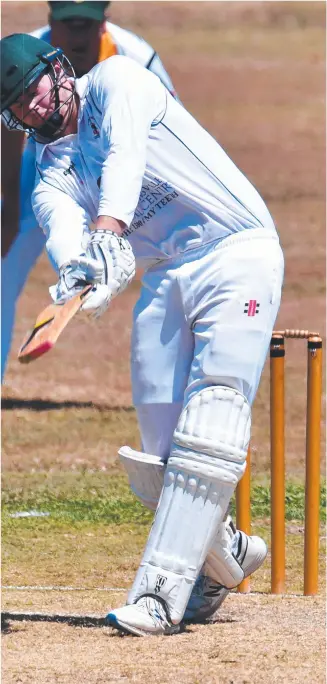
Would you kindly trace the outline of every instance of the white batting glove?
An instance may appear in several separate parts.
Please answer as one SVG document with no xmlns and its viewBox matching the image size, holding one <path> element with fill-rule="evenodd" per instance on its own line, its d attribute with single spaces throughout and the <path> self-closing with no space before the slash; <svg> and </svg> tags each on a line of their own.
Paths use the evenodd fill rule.
<svg viewBox="0 0 327 684">
<path fill-rule="evenodd" d="M 58 284 L 49 288 L 50 293 L 56 304 L 62 304 L 80 291 L 89 283 L 94 283 L 94 287 L 86 296 L 81 309 L 90 313 L 95 317 L 100 316 L 107 308 L 112 298 L 125 289 L 135 274 L 135 260 L 133 252 L 128 242 L 123 238 L 110 231 L 102 230 L 95 230 L 91 236 L 86 253 L 62 266 L 59 273 L 59 279 Z"/>
<path fill-rule="evenodd" d="M 88 258 L 84 253 L 77 258 L 72 259 L 61 267 L 59 273 L 59 280 L 57 284 L 49 288 L 50 293 L 53 300 L 56 304 L 63 304 L 73 296 L 82 290 L 87 284 L 101 282 L 103 269 L 103 265 L 93 259 Z"/>
<path fill-rule="evenodd" d="M 95 261 L 102 266 L 102 272 L 100 280 L 95 281 L 98 283 L 86 297 L 82 307 L 83 311 L 91 311 L 96 318 L 105 311 L 111 301 L 116 295 L 124 290 L 134 277 L 135 273 L 135 258 L 131 247 L 126 239 L 109 230 L 96 230 L 92 232 L 90 241 L 87 248 L 87 256 L 92 263 Z"/>
</svg>

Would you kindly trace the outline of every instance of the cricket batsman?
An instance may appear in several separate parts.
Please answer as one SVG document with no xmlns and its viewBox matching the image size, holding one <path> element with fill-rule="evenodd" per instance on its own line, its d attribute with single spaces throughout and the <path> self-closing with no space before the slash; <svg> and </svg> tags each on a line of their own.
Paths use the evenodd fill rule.
<svg viewBox="0 0 327 684">
<path fill-rule="evenodd" d="M 283 256 L 273 221 L 260 195 L 213 138 L 164 87 L 157 76 L 125 56 L 115 56 L 95 66 L 90 72 L 77 80 L 70 62 L 61 50 L 27 34 L 14 34 L 1 40 L 1 113 L 8 130 L 26 130 L 36 141 L 36 178 L 32 201 L 36 218 L 45 233 L 47 252 L 59 278 L 50 289 L 54 302 L 61 305 L 89 283 L 94 284 L 82 307 L 97 316 L 105 312 L 111 300 L 131 282 L 137 265 L 145 268 L 140 296 L 134 310 L 131 353 L 132 391 L 141 433 L 142 453 L 124 447 L 120 452 L 132 485 L 142 500 L 157 509 L 139 568 L 125 606 L 108 613 L 107 622 L 121 631 L 142 636 L 177 633 L 183 620 L 203 620 L 214 612 L 222 597 L 262 564 L 267 551 L 263 540 L 234 530 L 228 515 L 229 502 L 245 470 L 251 426 L 251 407 L 258 387 L 280 301 L 283 276 Z M 211 585 L 217 593 L 204 590 Z"/>
</svg>

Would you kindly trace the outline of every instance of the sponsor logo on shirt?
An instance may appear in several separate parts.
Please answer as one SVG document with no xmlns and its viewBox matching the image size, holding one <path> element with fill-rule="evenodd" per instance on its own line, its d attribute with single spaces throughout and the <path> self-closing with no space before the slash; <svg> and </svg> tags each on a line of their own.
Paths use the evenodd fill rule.
<svg viewBox="0 0 327 684">
<path fill-rule="evenodd" d="M 92 130 L 92 132 L 95 140 L 96 139 L 100 137 L 100 133 L 98 128 L 94 117 L 90 116 L 88 118 L 88 123 Z"/>
<path fill-rule="evenodd" d="M 260 303 L 256 301 L 258 300 L 252 300 L 252 299 L 245 303 L 244 308 L 244 313 L 248 315 L 246 316 L 252 317 L 259 313 Z"/>
<path fill-rule="evenodd" d="M 74 162 L 71 162 L 69 166 L 63 173 L 65 176 L 70 175 L 71 175 L 74 170 L 75 170 L 75 166 L 76 166 Z"/>
<path fill-rule="evenodd" d="M 143 183 L 137 207 L 134 214 L 134 218 L 131 226 L 124 231 L 124 236 L 129 235 L 152 219 L 160 211 L 171 202 L 179 196 L 179 194 L 174 187 L 167 182 L 156 177 L 151 180 Z"/>
</svg>

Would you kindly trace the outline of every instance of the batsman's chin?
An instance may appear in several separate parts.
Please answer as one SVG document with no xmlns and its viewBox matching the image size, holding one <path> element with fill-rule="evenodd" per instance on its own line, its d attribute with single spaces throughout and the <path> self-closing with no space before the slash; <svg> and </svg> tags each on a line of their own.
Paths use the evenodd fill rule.
<svg viewBox="0 0 327 684">
<path fill-rule="evenodd" d="M 86 312 L 90 316 L 94 318 L 100 317 L 107 309 L 110 303 L 112 297 L 112 293 L 111 289 L 108 285 L 104 284 L 95 284 L 90 292 L 86 296 L 83 304 L 80 310 Z"/>
</svg>

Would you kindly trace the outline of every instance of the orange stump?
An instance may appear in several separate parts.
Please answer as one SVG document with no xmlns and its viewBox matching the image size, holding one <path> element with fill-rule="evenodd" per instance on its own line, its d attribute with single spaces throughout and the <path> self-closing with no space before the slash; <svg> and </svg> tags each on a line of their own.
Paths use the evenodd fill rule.
<svg viewBox="0 0 327 684">
<path fill-rule="evenodd" d="M 250 489 L 251 470 L 250 459 L 250 448 L 247 455 L 247 466 L 244 474 L 237 487 L 236 494 L 236 527 L 249 535 L 251 534 L 251 512 Z M 248 593 L 250 590 L 249 578 L 245 578 L 242 583 L 238 587 L 238 592 L 243 593 Z"/>
<path fill-rule="evenodd" d="M 285 592 L 285 402 L 285 370 L 284 366 L 285 354 L 284 340 L 288 338 L 308 340 L 307 388 L 306 457 L 304 559 L 304 595 L 315 595 L 318 591 L 319 545 L 320 464 L 322 378 L 322 339 L 318 333 L 297 329 L 287 329 L 283 331 L 274 331 L 270 347 L 270 415 L 271 481 L 271 593 L 278 594 Z M 251 534 L 250 469 L 250 448 L 247 459 L 247 469 L 236 490 L 236 520 L 237 528 L 242 530 L 247 534 Z M 237 589 L 244 593 L 249 591 L 249 581 L 247 577 Z"/>
<path fill-rule="evenodd" d="M 305 516 L 304 572 L 304 595 L 313 595 L 317 593 L 318 589 L 319 536 L 319 510 L 320 488 L 320 455 L 321 421 L 322 373 L 322 339 L 318 336 L 311 336 L 308 340 L 307 396 L 306 456 Z"/>
<path fill-rule="evenodd" d="M 285 436 L 284 375 L 284 359 L 285 355 L 284 338 L 281 334 L 274 334 L 271 341 L 270 352 L 270 432 L 271 454 L 271 593 L 278 594 L 285 592 Z"/>
</svg>

